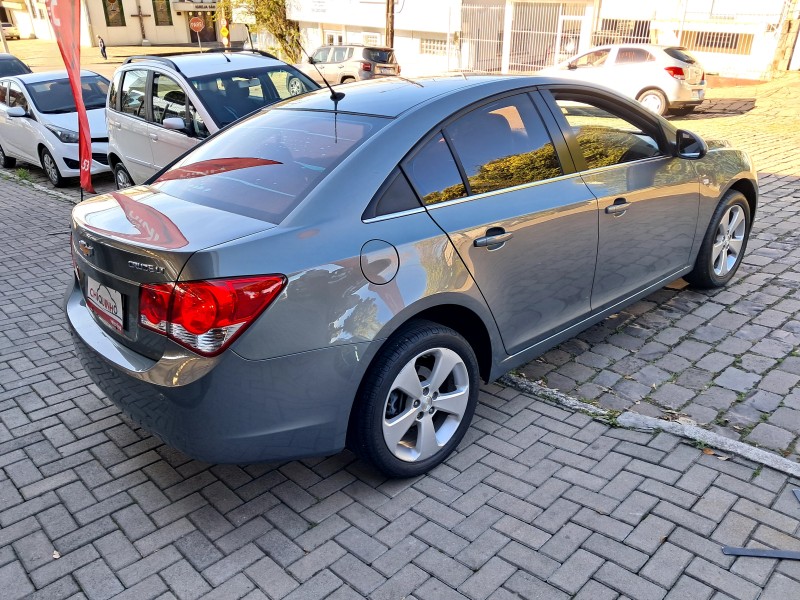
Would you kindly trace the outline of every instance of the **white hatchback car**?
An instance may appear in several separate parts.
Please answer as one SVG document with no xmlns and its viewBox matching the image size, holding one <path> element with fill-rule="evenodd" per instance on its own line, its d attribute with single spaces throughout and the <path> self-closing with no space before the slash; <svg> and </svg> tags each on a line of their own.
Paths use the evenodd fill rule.
<svg viewBox="0 0 800 600">
<path fill-rule="evenodd" d="M 114 74 L 108 99 L 107 120 L 109 135 L 108 157 L 118 189 L 142 183 L 207 137 L 234 121 L 269 104 L 316 89 L 321 87 L 296 68 L 265 53 L 245 51 L 232 53 L 210 52 L 161 57 L 157 56 L 130 57 Z"/>
<path fill-rule="evenodd" d="M 66 179 L 80 175 L 78 141 L 78 115 L 66 71 L 51 71 L 0 78 L 0 164 L 7 168 L 15 166 L 17 159 L 41 166 L 54 186 L 60 187 L 66 184 Z M 105 104 L 109 81 L 95 72 L 83 70 L 81 76 L 83 99 L 87 112 L 92 142 L 92 175 L 108 172 L 107 145 L 108 140 L 105 119 Z"/>
<path fill-rule="evenodd" d="M 682 47 L 639 44 L 600 45 L 559 64 L 540 71 L 544 74 L 581 80 L 605 86 L 637 100 L 657 114 L 663 115 L 670 111 L 676 114 L 687 114 L 704 101 L 707 88 L 704 69 L 698 61 Z"/>
</svg>

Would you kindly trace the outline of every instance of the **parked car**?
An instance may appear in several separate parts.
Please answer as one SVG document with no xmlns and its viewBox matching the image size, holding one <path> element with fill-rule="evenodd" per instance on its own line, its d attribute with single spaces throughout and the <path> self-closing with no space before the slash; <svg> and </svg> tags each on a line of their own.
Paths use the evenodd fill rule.
<svg viewBox="0 0 800 600">
<path fill-rule="evenodd" d="M 309 62 L 298 66 L 304 73 L 320 84 L 324 84 L 323 77 L 331 84 L 347 83 L 360 80 L 399 75 L 401 70 L 392 48 L 382 47 L 364 46 L 356 44 L 347 45 L 330 45 L 322 46 L 315 50 L 311 57 Z"/>
<path fill-rule="evenodd" d="M 52 184 L 57 187 L 65 186 L 68 178 L 80 176 L 78 141 L 78 114 L 66 71 L 50 71 L 0 78 L 0 164 L 7 168 L 14 167 L 18 159 L 41 166 Z M 84 104 L 87 112 L 92 144 L 92 157 L 91 174 L 97 174 L 110 171 L 107 160 L 107 136 L 105 118 L 105 102 L 109 81 L 93 71 L 81 70 L 81 84 Z"/>
<path fill-rule="evenodd" d="M 730 281 L 742 261 L 758 199 L 756 174 L 747 154 L 720 143 L 708 144 L 632 101 L 595 85 L 543 77 L 466 76 L 358 83 L 335 95 L 324 89 L 257 113 L 207 139 L 148 184 L 85 201 L 73 208 L 71 239 L 75 270 L 64 306 L 80 359 L 95 382 L 130 417 L 188 455 L 207 461 L 240 463 L 332 454 L 347 445 L 392 477 L 424 473 L 445 459 L 464 436 L 477 404 L 479 380 L 490 381 L 681 276 L 697 287 L 719 287 Z"/>
<path fill-rule="evenodd" d="M 117 187 L 122 188 L 145 181 L 208 136 L 236 120 L 269 104 L 319 88 L 317 84 L 295 68 L 269 55 L 251 51 L 230 53 L 197 53 L 167 57 L 147 56 L 129 58 L 115 72 L 108 100 L 107 116 L 109 135 L 108 160 L 115 174 Z"/>
<path fill-rule="evenodd" d="M 16 57 L 10 54 L 4 53 L 0 53 L 0 77 L 3 77 L 28 73 L 33 72 L 26 64 Z"/>
<path fill-rule="evenodd" d="M 703 66 L 684 48 L 675 46 L 663 46 L 639 44 L 599 45 L 554 67 L 542 70 L 542 74 L 571 78 L 603 85 L 637 100 L 657 114 L 663 115 L 670 111 L 676 114 L 688 114 L 703 102 L 707 88 Z"/>
<path fill-rule="evenodd" d="M 2 30 L 6 40 L 16 39 L 20 39 L 20 35 L 17 26 L 9 22 L 2 22 Z"/>
</svg>

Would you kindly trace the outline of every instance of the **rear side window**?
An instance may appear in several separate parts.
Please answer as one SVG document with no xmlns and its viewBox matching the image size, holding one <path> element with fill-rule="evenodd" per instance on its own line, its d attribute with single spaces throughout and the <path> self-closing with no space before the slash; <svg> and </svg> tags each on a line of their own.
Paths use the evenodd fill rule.
<svg viewBox="0 0 800 600">
<path fill-rule="evenodd" d="M 404 169 L 424 204 L 430 205 L 467 196 L 467 192 L 457 166 L 450 150 L 443 136 L 440 132 L 428 142 L 404 164 Z"/>
<path fill-rule="evenodd" d="M 15 58 L 7 58 L 9 59 L 0 60 L 0 76 L 9 76 L 30 73 L 30 69 L 22 62 Z"/>
<path fill-rule="evenodd" d="M 146 104 L 146 92 L 147 70 L 130 70 L 124 72 L 123 77 L 120 94 L 121 98 L 120 107 L 121 112 L 142 118 L 146 118 L 145 102 Z"/>
<path fill-rule="evenodd" d="M 222 132 L 190 152 L 157 179 L 152 185 L 158 189 L 183 200 L 278 224 L 346 157 L 386 124 L 386 119 L 364 116 L 311 111 L 272 110 L 254 116 L 234 127 Z"/>
<path fill-rule="evenodd" d="M 445 128 L 445 133 L 450 137 L 455 152 L 461 162 L 469 183 L 472 195 L 562 176 L 563 172 L 554 147 L 530 98 L 526 93 L 493 102 L 472 111 Z"/>
<path fill-rule="evenodd" d="M 110 86 L 108 98 L 108 108 L 112 109 L 117 110 L 117 103 L 119 86 L 122 75 L 122 72 L 117 72 L 114 76 L 112 82 Z"/>
<path fill-rule="evenodd" d="M 688 64 L 694 64 L 698 61 L 683 48 L 673 47 L 667 47 L 669 48 L 664 48 L 664 52 L 669 56 L 674 59 L 682 61 Z"/>
<path fill-rule="evenodd" d="M 406 211 L 421 207 L 418 199 L 406 177 L 402 171 L 397 168 L 387 180 L 363 214 L 363 219 L 368 219 Z"/>
<path fill-rule="evenodd" d="M 655 60 L 653 56 L 646 50 L 642 48 L 621 48 L 618 52 L 617 58 L 616 60 L 617 64 L 626 64 L 650 62 Z"/>
<path fill-rule="evenodd" d="M 394 63 L 395 61 L 394 51 L 389 49 L 380 49 L 366 48 L 363 55 L 366 60 L 379 63 Z"/>
</svg>

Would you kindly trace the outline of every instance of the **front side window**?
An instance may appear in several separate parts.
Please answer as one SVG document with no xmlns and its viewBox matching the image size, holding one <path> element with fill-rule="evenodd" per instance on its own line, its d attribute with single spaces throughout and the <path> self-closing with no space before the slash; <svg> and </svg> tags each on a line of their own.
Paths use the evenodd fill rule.
<svg viewBox="0 0 800 600">
<path fill-rule="evenodd" d="M 147 70 L 130 70 L 124 72 L 120 93 L 120 111 L 137 117 L 146 118 L 146 94 Z"/>
<path fill-rule="evenodd" d="M 278 224 L 290 212 L 345 158 L 388 122 L 383 118 L 318 111 L 300 111 L 277 109 L 258 114 L 247 119 L 241 126 L 227 129 L 191 151 L 158 178 L 152 185 L 158 189 L 187 201 Z"/>
<path fill-rule="evenodd" d="M 316 50 L 312 58 L 315 63 L 324 63 L 328 62 L 328 58 L 331 48 L 326 47 Z"/>
<path fill-rule="evenodd" d="M 424 204 L 430 205 L 467 196 L 467 191 L 448 145 L 440 132 L 430 140 L 404 164 L 404 169 Z"/>
<path fill-rule="evenodd" d="M 19 85 L 13 81 L 9 82 L 8 99 L 8 107 L 22 107 L 27 113 L 29 109 L 28 101 Z"/>
<path fill-rule="evenodd" d="M 621 110 L 612 111 L 609 107 L 596 105 L 591 99 L 574 99 L 568 95 L 560 97 L 558 93 L 554 93 L 557 103 L 580 147 L 588 169 L 604 167 L 650 158 L 662 155 L 656 137 L 656 133 L 642 120 L 632 115 L 627 115 Z"/>
<path fill-rule="evenodd" d="M 59 114 L 76 112 L 77 110 L 70 83 L 67 78 L 25 84 L 26 88 L 39 112 L 46 114 Z M 81 91 L 83 103 L 87 110 L 105 108 L 108 89 L 108 82 L 105 78 L 95 75 L 81 77 Z"/>
<path fill-rule="evenodd" d="M 561 176 L 563 172 L 553 144 L 529 96 L 524 94 L 494 102 L 474 110 L 445 128 L 445 133 L 450 137 L 455 152 L 461 162 L 470 186 L 471 193 L 477 194 Z"/>
<path fill-rule="evenodd" d="M 153 122 L 161 126 L 166 118 L 180 118 L 185 124 L 187 120 L 186 105 L 186 95 L 182 88 L 171 78 L 161 73 L 154 73 L 152 88 L 152 110 Z"/>
<path fill-rule="evenodd" d="M 600 67 L 605 63 L 609 56 L 611 50 L 605 49 L 593 51 L 576 58 L 571 64 L 578 68 L 585 68 Z"/>
</svg>

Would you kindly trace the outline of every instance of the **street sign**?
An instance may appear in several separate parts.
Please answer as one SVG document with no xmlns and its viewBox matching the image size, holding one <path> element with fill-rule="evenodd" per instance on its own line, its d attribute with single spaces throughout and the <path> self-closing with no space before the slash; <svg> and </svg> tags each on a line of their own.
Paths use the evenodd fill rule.
<svg viewBox="0 0 800 600">
<path fill-rule="evenodd" d="M 203 30 L 205 26 L 205 22 L 203 18 L 195 16 L 190 19 L 189 24 L 190 29 L 195 32 L 198 33 Z"/>
<path fill-rule="evenodd" d="M 229 31 L 227 27 L 223 25 L 220 31 L 220 34 L 223 38 L 228 36 L 229 35 Z"/>
</svg>

